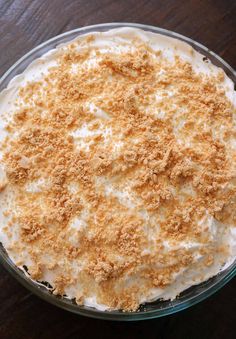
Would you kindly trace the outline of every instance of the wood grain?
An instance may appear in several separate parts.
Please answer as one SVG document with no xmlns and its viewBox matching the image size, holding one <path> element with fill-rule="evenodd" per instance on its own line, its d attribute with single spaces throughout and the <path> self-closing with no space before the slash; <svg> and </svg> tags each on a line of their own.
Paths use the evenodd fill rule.
<svg viewBox="0 0 236 339">
<path fill-rule="evenodd" d="M 118 1 L 102 0 L 0 0 L 0 69 L 2 74 L 21 56 L 40 43 L 60 33 L 82 26 L 107 22 L 133 22 L 144 23 L 158 26 L 181 33 L 202 43 L 223 57 L 232 67 L 236 68 L 235 30 L 236 0 L 149 0 L 122 0 Z M 0 339 L 69 338 L 142 338 L 157 339 L 168 338 L 215 339 L 222 338 L 229 339 L 235 337 L 236 321 L 235 307 L 236 303 L 236 280 L 232 281 L 220 291 L 205 301 L 189 309 L 174 315 L 159 319 L 135 323 L 117 323 L 91 319 L 71 314 L 46 303 L 30 293 L 9 275 L 1 266 L 0 269 Z"/>
</svg>

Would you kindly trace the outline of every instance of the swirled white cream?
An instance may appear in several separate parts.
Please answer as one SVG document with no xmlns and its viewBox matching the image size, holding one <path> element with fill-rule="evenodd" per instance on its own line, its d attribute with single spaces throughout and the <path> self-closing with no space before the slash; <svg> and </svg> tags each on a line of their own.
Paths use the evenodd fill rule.
<svg viewBox="0 0 236 339">
<path fill-rule="evenodd" d="M 201 233 L 204 227 L 209 242 L 199 241 L 192 238 L 173 241 L 167 237 L 160 240 L 159 234 L 160 224 L 156 224 L 156 214 L 165 217 L 163 210 L 149 211 L 145 205 L 140 194 L 136 194 L 129 183 L 133 183 L 132 178 L 128 177 L 121 185 L 116 185 L 115 181 L 105 175 L 95 177 L 95 187 L 98 192 L 103 191 L 105 197 L 116 198 L 119 204 L 125 207 L 143 221 L 142 231 L 148 241 L 140 257 L 151 254 L 158 240 L 161 244 L 160 251 L 165 255 L 174 250 L 188 250 L 192 256 L 192 261 L 184 265 L 171 276 L 171 282 L 163 286 L 151 287 L 137 294 L 139 304 L 159 299 L 173 299 L 186 289 L 207 280 L 232 264 L 236 254 L 236 230 L 235 226 L 218 222 L 210 212 L 200 216 L 197 225 Z M 201 54 L 196 51 L 189 45 L 181 41 L 165 36 L 127 27 L 78 37 L 74 40 L 77 50 L 83 52 L 89 44 L 90 49 L 99 50 L 100 54 L 93 53 L 84 63 L 83 68 L 88 69 L 96 68 L 101 59 L 103 54 L 111 54 L 135 53 L 137 47 L 133 43 L 134 38 L 142 41 L 154 54 L 161 51 L 162 58 L 170 62 L 174 62 L 176 56 L 191 65 L 195 73 L 210 77 L 219 75 L 220 69 L 208 62 L 204 62 Z M 19 108 L 19 104 L 24 105 L 24 100 L 19 97 L 19 89 L 26 86 L 28 82 L 34 82 L 42 80 L 50 71 L 52 67 L 58 67 L 58 60 L 67 49 L 69 42 L 61 45 L 57 48 L 48 52 L 31 63 L 23 73 L 13 78 L 6 89 L 0 95 L 0 144 L 7 136 L 9 141 L 17 139 L 22 130 L 12 132 L 6 129 L 7 125 L 13 121 L 14 114 Z M 113 114 L 100 107 L 96 100 L 83 102 L 83 106 L 100 124 L 98 129 L 92 129 L 89 122 L 70 132 L 77 151 L 89 152 L 94 137 L 102 135 L 103 147 L 112 146 L 111 152 L 114 160 L 122 157 L 124 150 L 124 136 L 122 130 L 116 136 L 113 127 L 108 125 Z M 33 263 L 27 246 L 20 249 L 15 244 L 20 242 L 20 225 L 16 222 L 5 228 L 12 216 L 17 215 L 19 208 L 14 199 L 14 186 L 8 185 L 0 194 L 0 240 L 14 263 L 21 268 L 24 266 L 31 267 Z M 77 282 L 76 278 L 89 262 L 88 258 L 74 259 L 69 263 L 67 258 L 61 255 L 55 269 L 50 269 L 46 264 L 53 254 L 45 252 L 41 259 L 43 268 L 42 275 L 38 281 L 47 281 L 54 287 L 56 278 L 62 274 L 65 266 L 70 266 L 71 276 L 76 280 L 64 287 L 64 293 L 69 298 L 77 298 L 81 291 L 83 304 L 102 310 L 117 308 L 116 306 L 103 303 L 98 298 L 96 285 L 88 294 L 83 296 L 81 282 Z M 159 102 L 177 96 L 176 87 L 173 85 L 155 93 L 155 99 L 152 105 L 145 106 L 145 113 L 164 121 L 167 114 L 164 108 L 158 109 Z M 88 239 L 94 235 L 87 225 L 91 207 L 90 203 L 81 197 L 84 207 L 78 217 L 74 217 L 69 223 L 68 231 L 73 230 L 85 233 Z M 50 178 L 43 177 L 27 183 L 24 189 L 27 194 L 41 192 L 50 188 Z M 183 137 L 180 131 L 185 123 L 184 117 L 174 123 L 174 134 L 179 145 L 190 148 L 193 144 L 192 135 Z M 122 277 L 122 284 L 128 287 L 133 284 L 143 285 L 145 277 L 140 274 L 141 270 L 137 263 L 137 270 Z M 236 107 L 236 98 L 233 82 L 225 75 L 220 85 L 228 99 Z M 194 198 L 195 193 L 193 187 L 186 184 L 179 193 L 173 184 L 170 189 L 172 196 L 181 198 L 186 193 Z M 223 124 L 221 129 L 214 131 L 215 137 L 222 141 L 225 146 L 235 150 L 235 141 L 234 136 L 226 141 L 223 139 L 224 128 Z M 5 164 L 2 158 L 5 150 L 0 148 L 0 182 L 4 183 L 7 179 Z M 73 181 L 68 184 L 68 190 L 72 195 L 82 191 L 80 183 Z M 206 257 L 204 252 L 209 246 L 213 247 L 213 261 L 209 265 L 205 264 Z M 73 236 L 68 241 L 75 246 L 80 247 Z M 219 251 L 214 253 L 214 247 L 227 249 L 227 251 Z M 185 107 L 175 107 L 177 115 Z M 132 145 L 138 144 L 141 140 L 133 138 Z M 94 284 L 101 282 L 94 275 Z M 46 208 L 42 200 L 41 204 L 42 210 Z M 121 257 L 116 261 L 128 260 Z M 157 267 L 162 267 L 162 263 L 157 263 Z M 7 209 L 11 214 L 3 213 Z M 125 305 L 124 309 L 133 308 Z M 165 71 L 160 70 L 161 77 Z M 76 67 L 70 71 L 76 72 Z M 41 114 L 48 115 L 46 111 Z M 24 162 L 29 160 L 22 158 Z M 235 111 L 233 118 L 235 122 Z"/>
</svg>

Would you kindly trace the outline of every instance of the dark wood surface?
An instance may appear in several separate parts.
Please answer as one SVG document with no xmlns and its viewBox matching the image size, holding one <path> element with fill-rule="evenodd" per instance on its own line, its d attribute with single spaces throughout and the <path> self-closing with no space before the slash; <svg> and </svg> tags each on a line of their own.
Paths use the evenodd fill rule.
<svg viewBox="0 0 236 339">
<path fill-rule="evenodd" d="M 232 67 L 236 68 L 236 0 L 155 0 L 151 1 L 139 0 L 123 0 L 119 1 L 105 0 L 82 0 L 78 1 L 68 0 L 0 0 L 0 69 L 1 75 L 21 56 L 40 43 L 63 32 L 82 26 L 106 22 L 134 22 L 150 24 L 172 30 L 190 37 L 202 43 L 223 57 Z M 164 318 L 134 323 L 112 322 L 91 319 L 75 315 L 57 308 L 39 299 L 24 288 L 6 272 L 4 268 L 0 267 L 0 339 L 57 338 L 159 338 L 192 339 L 196 338 L 225 339 L 235 338 L 236 326 L 236 280 L 232 281 L 221 290 L 207 300 L 187 310 Z"/>
</svg>

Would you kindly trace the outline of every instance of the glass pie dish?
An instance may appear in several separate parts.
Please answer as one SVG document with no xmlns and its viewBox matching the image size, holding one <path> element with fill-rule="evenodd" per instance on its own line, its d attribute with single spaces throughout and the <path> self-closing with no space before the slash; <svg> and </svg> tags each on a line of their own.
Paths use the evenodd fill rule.
<svg viewBox="0 0 236 339">
<path fill-rule="evenodd" d="M 139 320 L 155 318 L 174 313 L 187 308 L 203 300 L 214 293 L 228 282 L 236 273 L 236 260 L 226 270 L 222 271 L 217 275 L 207 281 L 188 289 L 183 292 L 174 300 L 165 301 L 159 300 L 140 306 L 139 310 L 135 312 L 109 311 L 101 311 L 90 307 L 77 305 L 74 300 L 71 300 L 65 297 L 59 297 L 54 295 L 42 284 L 37 284 L 33 281 L 20 269 L 11 261 L 2 244 L 0 247 L 0 261 L 8 271 L 28 289 L 43 299 L 59 307 L 75 313 L 92 317 L 110 320 Z M 85 27 L 64 33 L 45 42 L 32 50 L 15 63 L 3 76 L 0 81 L 0 91 L 7 87 L 10 80 L 18 74 L 22 73 L 30 63 L 58 45 L 71 40 L 80 35 L 98 31 L 106 31 L 113 28 L 126 27 L 133 27 L 175 38 L 186 42 L 203 55 L 203 58 L 209 59 L 215 65 L 221 67 L 234 83 L 236 83 L 236 75 L 234 71 L 225 61 L 205 47 L 190 39 L 173 32 L 150 26 L 137 24 L 121 23 L 115 23 L 113 24 L 103 24 Z"/>
</svg>

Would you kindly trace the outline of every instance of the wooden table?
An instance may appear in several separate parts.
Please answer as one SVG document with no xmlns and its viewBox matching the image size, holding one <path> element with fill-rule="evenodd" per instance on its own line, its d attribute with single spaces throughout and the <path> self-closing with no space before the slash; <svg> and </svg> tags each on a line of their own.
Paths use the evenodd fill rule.
<svg viewBox="0 0 236 339">
<path fill-rule="evenodd" d="M 235 46 L 236 34 L 236 0 L 155 0 L 151 1 L 141 0 L 123 0 L 119 1 L 105 0 L 14 0 L 0 0 L 0 29 L 1 37 L 0 70 L 2 74 L 21 56 L 40 43 L 63 32 L 82 26 L 106 22 L 134 22 L 150 24 L 176 31 L 192 38 L 202 43 L 223 57 L 232 67 L 236 68 L 236 50 Z M 193 307 L 178 314 L 154 320 L 132 323 L 110 322 L 81 317 L 59 309 L 41 300 L 25 289 L 16 281 L 1 267 L 0 272 L 0 339 L 65 338 L 149 338 L 201 339 L 235 338 L 236 322 L 236 280 L 232 281 L 225 287 L 207 300 Z"/>
</svg>

